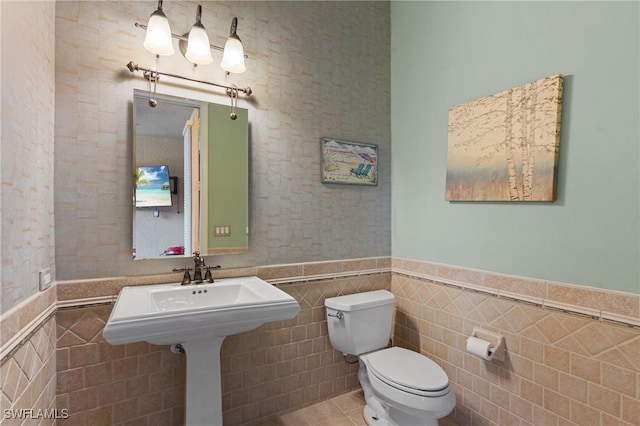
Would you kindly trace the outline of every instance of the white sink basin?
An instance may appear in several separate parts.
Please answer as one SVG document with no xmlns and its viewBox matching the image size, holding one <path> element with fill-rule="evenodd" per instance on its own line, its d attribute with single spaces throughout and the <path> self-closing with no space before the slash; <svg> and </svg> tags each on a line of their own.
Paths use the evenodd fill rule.
<svg viewBox="0 0 640 426">
<path fill-rule="evenodd" d="M 122 289 L 103 332 L 106 341 L 112 344 L 120 344 L 144 341 L 154 344 L 165 344 L 182 343 L 191 339 L 209 336 L 225 336 L 250 330 L 259 326 L 265 322 L 293 318 L 299 311 L 299 305 L 295 299 L 276 287 L 256 277 L 220 279 L 213 283 L 192 285 L 168 284 L 126 287 Z"/>
<path fill-rule="evenodd" d="M 299 305 L 295 299 L 276 287 L 256 277 L 221 279 L 213 283 L 192 285 L 168 284 L 128 287 L 122 288 L 103 332 L 104 339 L 112 345 L 144 341 L 154 344 L 180 344 L 187 356 L 185 426 L 222 425 L 222 401 L 220 375 L 220 348 L 225 336 L 251 330 L 266 322 L 293 318 L 300 310 Z"/>
<path fill-rule="evenodd" d="M 263 295 L 257 293 L 247 286 L 240 283 L 235 284 L 229 283 L 230 284 L 219 285 L 192 289 L 181 286 L 178 288 L 169 288 L 155 289 L 150 291 L 151 299 L 154 308 L 161 311 L 175 311 L 187 309 L 211 307 L 219 307 L 231 305 L 236 306 L 249 303 L 259 303 L 263 301 Z"/>
</svg>

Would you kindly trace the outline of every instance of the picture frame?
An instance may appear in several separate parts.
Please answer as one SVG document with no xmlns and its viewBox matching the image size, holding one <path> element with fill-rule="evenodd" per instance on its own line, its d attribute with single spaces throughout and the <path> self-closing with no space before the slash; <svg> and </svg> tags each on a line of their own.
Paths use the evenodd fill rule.
<svg viewBox="0 0 640 426">
<path fill-rule="evenodd" d="M 356 185 L 377 186 L 378 182 L 378 146 L 374 144 L 355 142 L 326 137 L 322 137 L 320 141 L 321 143 L 321 182 L 331 184 L 345 184 Z"/>
<path fill-rule="evenodd" d="M 168 165 L 153 165 L 151 166 L 137 166 L 134 176 L 135 182 L 135 204 L 136 208 L 162 207 L 171 207 L 173 204 L 171 182 Z"/>
<path fill-rule="evenodd" d="M 556 198 L 556 187 L 560 141 L 560 131 L 563 75 L 557 74 L 453 107 L 449 110 L 446 189 L 445 200 L 455 202 L 459 201 L 538 202 L 553 202 Z"/>
</svg>

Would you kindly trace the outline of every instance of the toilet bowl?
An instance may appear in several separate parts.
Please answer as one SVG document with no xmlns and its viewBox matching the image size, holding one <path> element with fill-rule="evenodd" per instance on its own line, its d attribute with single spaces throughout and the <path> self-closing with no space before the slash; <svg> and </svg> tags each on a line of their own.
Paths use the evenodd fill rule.
<svg viewBox="0 0 640 426">
<path fill-rule="evenodd" d="M 449 414 L 455 406 L 455 395 L 444 370 L 433 361 L 421 354 L 399 347 L 387 347 L 391 326 L 394 298 L 393 294 L 385 290 L 380 290 L 325 299 L 330 340 L 334 348 L 346 354 L 357 355 L 359 359 L 358 377 L 364 392 L 366 404 L 363 415 L 368 425 L 391 426 L 437 426 L 437 419 Z"/>
<path fill-rule="evenodd" d="M 448 415 L 453 409 L 455 405 L 455 397 L 447 376 L 440 366 L 430 359 L 420 354 L 398 347 L 393 347 L 366 354 L 360 356 L 368 374 L 368 378 L 374 395 L 393 411 L 390 416 L 397 421 L 389 424 L 410 425 L 437 425 L 437 419 Z M 397 422 L 402 417 L 405 421 Z"/>
</svg>

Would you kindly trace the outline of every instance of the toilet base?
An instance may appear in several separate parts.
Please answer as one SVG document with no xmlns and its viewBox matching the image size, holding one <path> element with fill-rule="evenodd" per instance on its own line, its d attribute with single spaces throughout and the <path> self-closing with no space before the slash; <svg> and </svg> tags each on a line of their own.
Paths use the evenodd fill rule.
<svg viewBox="0 0 640 426">
<path fill-rule="evenodd" d="M 414 426 L 438 426 L 438 422 L 437 419 L 432 419 L 420 418 L 412 416 L 397 411 L 394 414 L 398 421 L 397 423 L 385 416 L 381 417 L 377 416 L 376 412 L 366 404 L 363 411 L 363 417 L 368 426 L 396 426 L 404 424 Z"/>
<path fill-rule="evenodd" d="M 385 419 L 378 417 L 373 409 L 366 404 L 363 411 L 363 417 L 368 426 L 389 426 L 389 422 Z"/>
</svg>

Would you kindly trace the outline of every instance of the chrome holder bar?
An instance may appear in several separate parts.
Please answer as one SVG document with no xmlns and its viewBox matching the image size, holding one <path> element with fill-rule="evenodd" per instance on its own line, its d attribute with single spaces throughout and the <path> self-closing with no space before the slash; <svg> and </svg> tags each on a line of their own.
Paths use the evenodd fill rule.
<svg viewBox="0 0 640 426">
<path fill-rule="evenodd" d="M 158 71 L 154 69 L 141 67 L 137 64 L 134 64 L 132 60 L 125 66 L 132 72 L 139 71 L 143 72 L 144 77 L 149 80 L 151 79 L 156 80 L 158 75 L 162 75 L 166 76 L 190 81 L 214 86 L 224 88 L 227 94 L 232 93 L 232 91 L 243 92 L 247 96 L 251 96 L 252 90 L 250 87 L 242 88 L 222 84 L 218 83 L 195 79 L 174 74 Z"/>
</svg>

